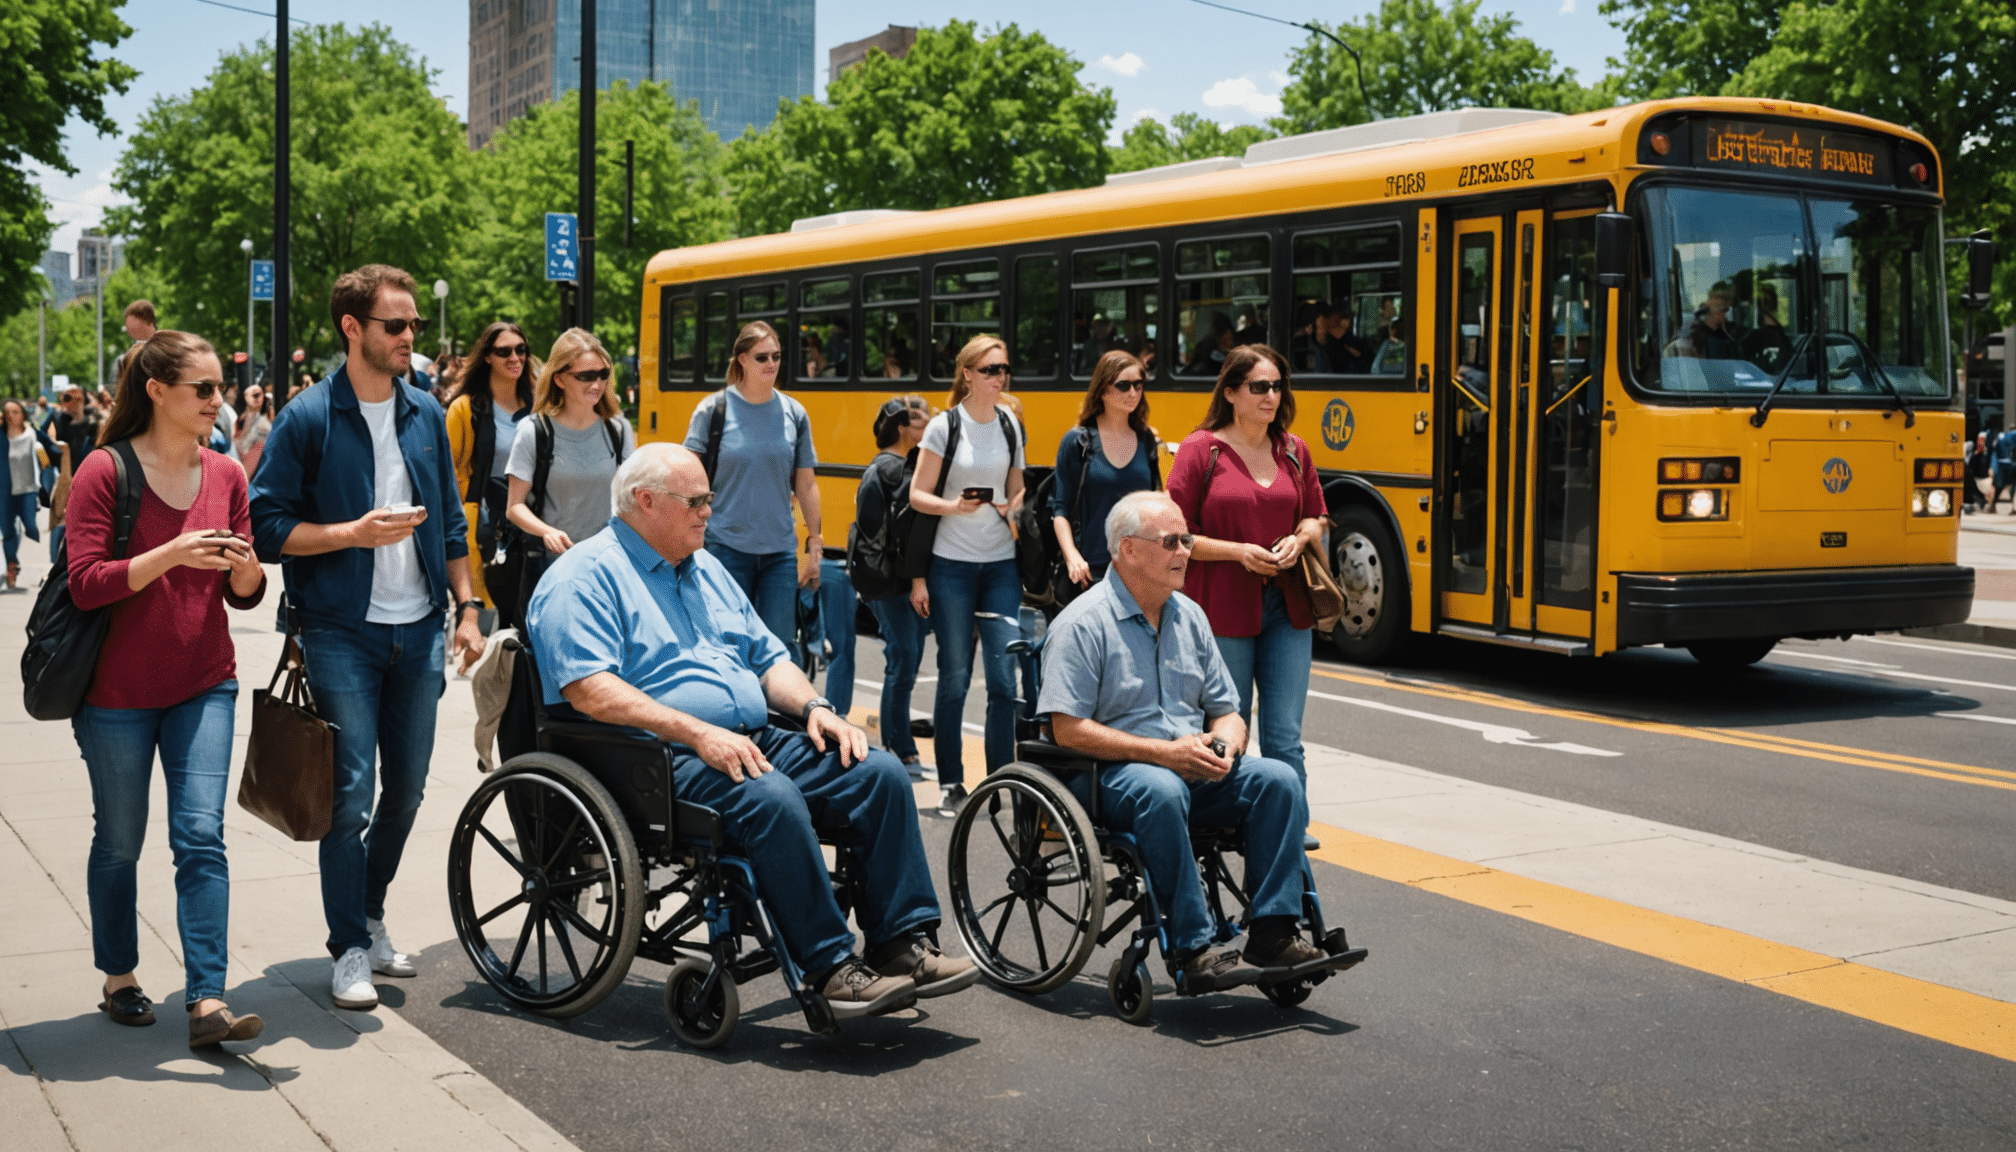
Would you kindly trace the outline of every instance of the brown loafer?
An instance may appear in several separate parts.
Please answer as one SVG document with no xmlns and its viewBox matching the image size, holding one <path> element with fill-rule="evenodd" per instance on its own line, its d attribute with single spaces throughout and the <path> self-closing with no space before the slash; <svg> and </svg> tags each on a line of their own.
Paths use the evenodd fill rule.
<svg viewBox="0 0 2016 1152">
<path fill-rule="evenodd" d="M 199 1018 L 192 1013 L 189 1020 L 189 1047 L 193 1049 L 216 1044 L 226 1040 L 237 1041 L 255 1039 L 263 1030 L 263 1021 L 255 1014 L 248 1014 L 242 1017 L 234 1016 L 228 1008 L 220 1008 Z"/>
<path fill-rule="evenodd" d="M 154 1024 L 156 1019 L 149 998 L 136 986 L 126 986 L 109 993 L 98 1007 L 115 1023 L 128 1026 L 146 1026 Z"/>
</svg>

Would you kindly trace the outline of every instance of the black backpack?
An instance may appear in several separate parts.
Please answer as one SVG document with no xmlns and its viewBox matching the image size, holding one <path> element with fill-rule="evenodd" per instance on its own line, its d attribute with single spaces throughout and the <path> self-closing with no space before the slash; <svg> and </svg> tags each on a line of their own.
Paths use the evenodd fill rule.
<svg viewBox="0 0 2016 1152">
<path fill-rule="evenodd" d="M 1037 485 L 1018 513 L 1020 531 L 1025 536 L 1032 535 L 1042 543 L 1048 572 L 1047 583 L 1040 593 L 1025 584 L 1025 599 L 1032 607 L 1053 605 L 1061 609 L 1083 591 L 1070 581 L 1055 531 L 1054 518 L 1062 514 L 1070 523 L 1074 540 L 1082 550 L 1086 496 L 1085 487 L 1094 454 L 1103 451 L 1096 428 L 1086 425 L 1075 429 L 1080 438 L 1081 457 L 1074 505 L 1068 510 L 1056 506 L 1055 489 L 1056 469 L 1052 469 Z M 1162 491 L 1159 439 L 1152 430 L 1145 433 L 1153 490 Z M 1103 530 L 1103 525 L 1093 525 L 1093 530 Z"/>
<path fill-rule="evenodd" d="M 904 503 L 896 513 L 898 524 L 891 540 L 902 541 L 901 560 L 906 578 L 924 577 L 928 574 L 940 517 L 917 513 L 908 503 L 906 483 Z M 949 468 L 961 438 L 963 423 L 958 405 L 952 405 L 945 413 L 948 424 L 947 442 L 933 494 L 942 498 L 949 476 Z M 996 421 L 1002 428 L 1009 447 L 1010 472 L 1020 447 L 1019 429 L 1005 409 L 998 406 Z M 1000 491 L 1006 496 L 1006 477 Z M 1018 565 L 1022 554 L 1018 546 Z"/>
<path fill-rule="evenodd" d="M 68 590 L 68 532 L 57 548 L 50 573 L 43 583 L 26 625 L 27 643 L 21 658 L 25 709 L 36 720 L 62 720 L 74 717 L 82 706 L 94 676 L 97 659 L 110 623 L 110 606 L 87 611 L 77 607 Z M 146 482 L 143 470 L 129 440 L 107 446 L 115 469 L 114 532 L 111 559 L 126 559 Z"/>
<path fill-rule="evenodd" d="M 914 448 L 906 457 L 900 469 L 893 469 L 897 480 L 881 494 L 882 504 L 879 530 L 867 534 L 861 529 L 863 496 L 868 493 L 865 482 L 858 491 L 855 521 L 849 528 L 846 551 L 850 582 L 857 593 L 865 600 L 881 599 L 907 591 L 910 578 L 906 573 L 903 547 L 915 517 L 908 501 L 918 452 Z"/>
<path fill-rule="evenodd" d="M 514 525 L 507 524 L 499 528 L 504 542 L 504 560 L 485 569 L 486 586 L 492 590 L 492 607 L 496 609 L 504 626 L 522 626 L 523 610 L 545 567 L 546 557 L 543 542 L 526 534 Z M 544 517 L 547 488 L 555 451 L 555 441 L 552 418 L 547 414 L 534 415 L 534 470 L 525 502 L 535 516 Z M 622 462 L 623 431 L 618 417 L 602 420 L 612 456 Z"/>
</svg>

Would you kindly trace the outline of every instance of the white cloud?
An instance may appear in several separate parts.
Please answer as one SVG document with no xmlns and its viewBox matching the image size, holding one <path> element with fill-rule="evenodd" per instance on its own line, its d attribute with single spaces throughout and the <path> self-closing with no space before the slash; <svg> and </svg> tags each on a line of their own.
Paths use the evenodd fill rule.
<svg viewBox="0 0 2016 1152">
<path fill-rule="evenodd" d="M 1557 13 L 1560 15 L 1573 15 L 1576 10 L 1576 0 L 1563 0 Z"/>
<path fill-rule="evenodd" d="M 1284 88 L 1293 81 L 1290 75 L 1278 69 L 1271 69 L 1268 74 L 1277 88 Z"/>
<path fill-rule="evenodd" d="M 75 176 L 69 176 L 31 161 L 25 166 L 28 174 L 42 189 L 49 201 L 48 216 L 56 228 L 48 246 L 56 250 L 74 251 L 79 233 L 84 229 L 97 226 L 107 208 L 128 203 L 127 198 L 112 188 L 113 168 L 108 166 L 96 172 L 81 171 Z"/>
<path fill-rule="evenodd" d="M 1219 81 L 1202 94 L 1201 100 L 1208 106 L 1215 108 L 1235 108 L 1257 117 L 1269 117 L 1281 115 L 1283 108 L 1280 96 L 1262 92 L 1249 78 L 1239 77 Z"/>
<path fill-rule="evenodd" d="M 1129 121 L 1129 127 L 1145 120 L 1161 120 L 1162 116 L 1157 110 L 1150 108 L 1143 108 L 1134 114 Z"/>
<path fill-rule="evenodd" d="M 1098 62 L 1101 66 L 1114 73 L 1124 77 L 1134 77 L 1145 69 L 1145 63 L 1141 57 L 1130 51 L 1116 57 L 1109 55 L 1102 55 Z"/>
</svg>

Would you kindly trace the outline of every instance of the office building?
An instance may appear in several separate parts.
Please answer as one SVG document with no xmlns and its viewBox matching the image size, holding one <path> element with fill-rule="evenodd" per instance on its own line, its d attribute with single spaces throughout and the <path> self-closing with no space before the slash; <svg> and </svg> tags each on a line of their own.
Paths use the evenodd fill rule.
<svg viewBox="0 0 2016 1152">
<path fill-rule="evenodd" d="M 75 271 L 72 281 L 73 298 L 93 295 L 98 291 L 100 278 L 109 276 L 125 265 L 125 240 L 117 238 L 109 238 L 100 230 L 90 229 L 81 232 L 77 243 Z"/>
<path fill-rule="evenodd" d="M 51 249 L 44 252 L 39 262 L 49 285 L 51 307 L 59 309 L 68 305 L 76 295 L 71 270 L 71 257 L 69 253 Z"/>
<path fill-rule="evenodd" d="M 828 84 L 846 69 L 862 62 L 870 50 L 879 49 L 893 59 L 903 59 L 915 45 L 917 34 L 916 27 L 890 25 L 883 31 L 862 39 L 839 45 L 829 50 L 829 65 Z"/>
<path fill-rule="evenodd" d="M 739 137 L 749 126 L 761 130 L 773 120 L 779 103 L 814 91 L 814 0 L 601 0 L 597 8 L 597 84 L 604 88 L 618 81 L 667 81 L 679 102 L 696 101 L 708 127 L 726 141 Z M 469 144 L 481 148 L 507 123 L 579 86 L 580 0 L 470 0 Z"/>
</svg>

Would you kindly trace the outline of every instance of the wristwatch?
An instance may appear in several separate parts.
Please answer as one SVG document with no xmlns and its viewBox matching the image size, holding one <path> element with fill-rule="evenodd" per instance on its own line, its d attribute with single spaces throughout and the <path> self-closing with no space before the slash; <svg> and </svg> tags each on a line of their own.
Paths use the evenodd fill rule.
<svg viewBox="0 0 2016 1152">
<path fill-rule="evenodd" d="M 462 614 L 465 610 L 473 608 L 480 612 L 486 606 L 482 600 L 474 598 L 457 603 L 456 612 L 458 624 Z"/>
<path fill-rule="evenodd" d="M 837 714 L 837 710 L 828 698 L 821 696 L 808 701 L 801 714 L 801 724 L 809 724 L 809 719 L 813 711 L 820 708 L 824 708 Z"/>
</svg>

